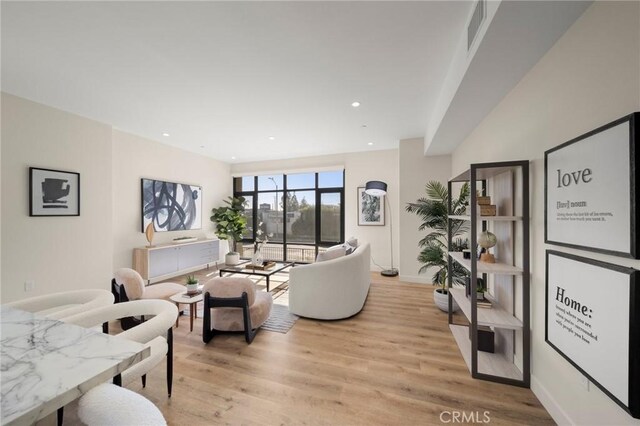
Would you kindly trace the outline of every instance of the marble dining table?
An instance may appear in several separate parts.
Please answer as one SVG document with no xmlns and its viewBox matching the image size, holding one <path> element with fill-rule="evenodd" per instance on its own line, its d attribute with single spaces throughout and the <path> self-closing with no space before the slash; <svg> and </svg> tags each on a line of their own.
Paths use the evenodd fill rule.
<svg viewBox="0 0 640 426">
<path fill-rule="evenodd" d="M 95 386 L 108 381 L 134 364 L 149 356 L 150 350 L 142 344 L 102 333 L 96 330 L 85 328 L 46 318 L 24 311 L 0 305 L 0 425 L 29 425 L 45 417 L 74 400 Z"/>
</svg>

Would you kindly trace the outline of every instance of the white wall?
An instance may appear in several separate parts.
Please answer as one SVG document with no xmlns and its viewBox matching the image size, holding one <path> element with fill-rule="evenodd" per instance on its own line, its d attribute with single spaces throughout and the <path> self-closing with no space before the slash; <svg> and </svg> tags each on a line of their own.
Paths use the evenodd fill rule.
<svg viewBox="0 0 640 426">
<path fill-rule="evenodd" d="M 426 283 L 432 283 L 432 276 L 435 271 L 430 269 L 420 275 L 418 271 L 422 265 L 416 260 L 420 250 L 418 242 L 431 231 L 427 230 L 418 232 L 418 228 L 422 222 L 416 214 L 405 212 L 406 203 L 415 202 L 418 198 L 426 196 L 425 186 L 428 181 L 434 180 L 439 181 L 446 185 L 451 175 L 451 156 L 442 156 L 424 157 L 424 140 L 421 138 L 400 140 L 399 154 L 400 206 L 400 279 L 407 282 Z"/>
<path fill-rule="evenodd" d="M 211 237 L 215 235 L 215 228 L 209 219 L 212 208 L 222 205 L 222 200 L 232 194 L 232 185 L 229 164 L 117 130 L 113 130 L 113 237 L 114 245 L 113 268 L 131 267 L 133 248 L 142 247 L 148 244 L 144 234 L 141 229 L 141 178 L 150 178 L 202 186 L 202 229 L 189 231 L 155 232 L 154 244 L 166 243 L 179 236 Z"/>
<path fill-rule="evenodd" d="M 112 239 L 112 225 L 111 198 L 112 192 L 111 127 L 100 123 L 3 93 L 1 99 L 2 105 L 2 215 L 2 262 L 1 301 L 5 303 L 22 298 L 60 291 L 85 288 L 108 288 L 111 277 Z M 80 172 L 81 208 L 80 217 L 29 217 L 29 166 Z M 25 294 L 24 285 L 25 280 L 34 280 L 36 287 L 34 291 Z"/>
<path fill-rule="evenodd" d="M 369 180 L 380 180 L 388 183 L 388 193 L 393 222 L 394 238 L 394 267 L 398 266 L 399 228 L 399 199 L 398 150 L 382 150 L 362 153 L 353 153 L 312 157 L 274 161 L 269 161 L 235 164 L 231 166 L 231 174 L 238 175 L 250 173 L 263 174 L 271 172 L 284 172 L 296 170 L 317 170 L 339 166 L 345 168 L 345 237 L 356 236 L 360 242 L 370 242 L 372 258 L 375 262 L 385 268 L 390 268 L 390 233 L 388 215 L 384 226 L 357 226 L 357 187 L 362 186 Z M 372 270 L 380 270 L 376 266 L 372 263 Z"/>
<path fill-rule="evenodd" d="M 232 189 L 229 164 L 115 130 L 111 126 L 3 93 L 2 98 L 2 166 L 1 223 L 3 231 L 1 253 L 1 303 L 43 294 L 83 288 L 108 288 L 114 269 L 132 265 L 132 248 L 147 245 L 141 226 L 140 177 L 147 177 L 201 185 L 203 189 L 203 228 L 196 231 L 157 233 L 153 243 L 162 243 L 183 235 L 202 237 L 215 235 L 213 225 L 208 219 L 212 208 L 221 205 Z M 77 217 L 28 217 L 28 170 L 30 166 L 79 172 L 81 183 L 81 215 Z M 26 280 L 35 281 L 36 289 L 30 293 L 23 290 Z"/>
<path fill-rule="evenodd" d="M 543 155 L 546 150 L 613 120 L 640 109 L 640 2 L 598 2 L 593 4 L 541 60 L 484 120 L 453 154 L 453 170 L 455 174 L 467 168 L 469 163 L 476 162 L 528 159 L 532 161 L 531 177 L 532 321 L 532 389 L 559 423 L 592 424 L 639 424 L 593 385 L 588 391 L 581 384 L 581 374 L 544 342 L 544 304 L 545 270 L 544 253 L 546 247 L 577 253 L 587 257 L 640 269 L 640 261 L 544 245 L 544 210 Z"/>
</svg>

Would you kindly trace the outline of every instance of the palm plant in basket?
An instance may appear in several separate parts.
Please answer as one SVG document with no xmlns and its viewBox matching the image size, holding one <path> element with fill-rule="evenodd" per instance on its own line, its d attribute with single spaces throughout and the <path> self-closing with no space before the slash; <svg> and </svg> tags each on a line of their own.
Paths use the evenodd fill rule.
<svg viewBox="0 0 640 426">
<path fill-rule="evenodd" d="M 406 212 L 414 213 L 420 217 L 422 222 L 418 229 L 420 231 L 431 230 L 419 243 L 420 251 L 417 259 L 422 265 L 418 273 L 423 273 L 434 267 L 435 272 L 432 278 L 433 284 L 439 286 L 434 292 L 434 297 L 436 304 L 441 310 L 448 311 L 447 281 L 448 267 L 448 251 L 461 251 L 468 248 L 468 240 L 460 237 L 469 231 L 469 222 L 462 220 L 448 220 L 448 205 L 450 195 L 446 186 L 437 181 L 429 181 L 425 187 L 426 197 L 421 197 L 414 203 L 407 203 Z M 463 184 L 457 197 L 451 200 L 452 209 L 451 215 L 464 215 L 469 202 L 470 193 L 469 184 Z M 459 263 L 453 262 L 452 273 L 452 283 L 463 286 L 467 272 Z M 448 248 L 447 241 L 448 231 L 452 236 L 452 245 Z M 458 309 L 454 300 L 454 310 Z"/>
</svg>

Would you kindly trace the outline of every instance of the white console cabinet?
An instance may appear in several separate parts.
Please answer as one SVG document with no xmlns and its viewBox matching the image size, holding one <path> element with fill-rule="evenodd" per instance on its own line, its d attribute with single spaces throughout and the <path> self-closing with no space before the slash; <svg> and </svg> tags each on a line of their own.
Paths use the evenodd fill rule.
<svg viewBox="0 0 640 426">
<path fill-rule="evenodd" d="M 151 247 L 135 248 L 133 254 L 133 268 L 149 283 L 156 280 L 169 278 L 178 275 L 203 267 L 207 267 L 218 262 L 220 257 L 219 252 L 219 240 L 204 240 L 181 244 L 168 244 Z"/>
</svg>

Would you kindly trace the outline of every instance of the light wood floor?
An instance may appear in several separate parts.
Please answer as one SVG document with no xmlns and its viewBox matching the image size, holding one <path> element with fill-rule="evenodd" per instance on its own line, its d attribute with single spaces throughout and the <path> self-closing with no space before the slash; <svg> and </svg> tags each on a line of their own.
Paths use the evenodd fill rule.
<svg viewBox="0 0 640 426">
<path fill-rule="evenodd" d="M 363 311 L 351 319 L 327 322 L 302 319 L 286 334 L 260 331 L 251 345 L 247 345 L 241 335 L 216 336 L 207 346 L 201 341 L 201 319 L 197 321 L 191 334 L 185 321 L 174 331 L 175 353 L 173 395 L 170 399 L 166 396 L 164 365 L 158 367 L 149 375 L 146 390 L 137 382 L 129 387 L 150 399 L 162 410 L 169 424 L 182 425 L 229 424 L 287 424 L 374 425 L 441 424 L 440 416 L 443 411 L 488 412 L 492 424 L 553 424 L 552 420 L 530 390 L 472 379 L 448 329 L 446 316 L 434 306 L 432 298 L 433 286 L 402 283 L 372 273 L 372 286 Z"/>
</svg>

